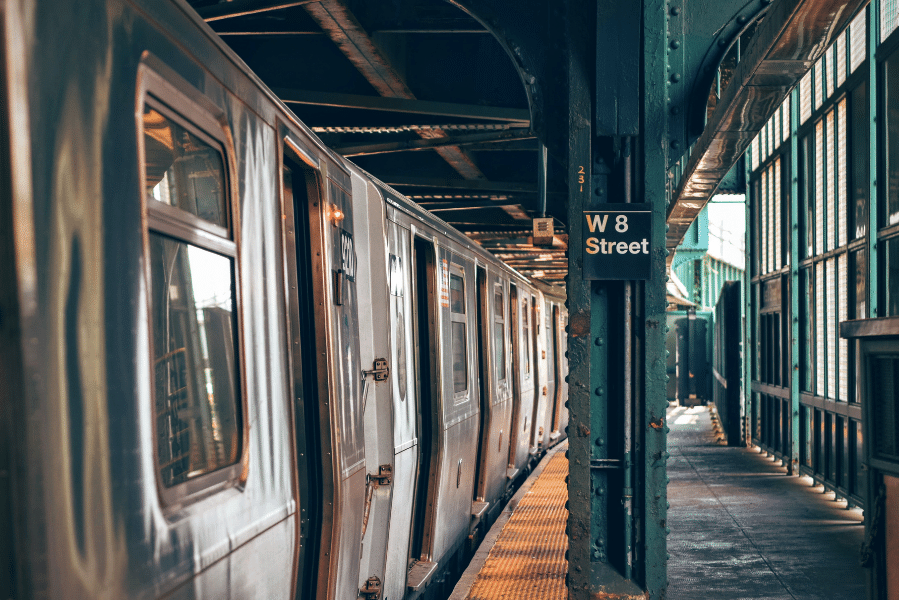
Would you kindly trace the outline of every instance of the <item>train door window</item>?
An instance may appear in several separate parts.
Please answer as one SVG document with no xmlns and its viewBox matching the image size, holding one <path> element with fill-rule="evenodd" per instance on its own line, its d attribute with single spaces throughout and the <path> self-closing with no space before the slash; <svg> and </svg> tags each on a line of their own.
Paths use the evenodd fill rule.
<svg viewBox="0 0 900 600">
<path fill-rule="evenodd" d="M 229 191 L 226 170 L 224 134 L 215 118 L 186 100 L 190 121 L 147 95 L 140 120 L 146 216 L 147 273 L 149 280 L 156 469 L 163 487 L 163 497 L 168 503 L 237 477 L 242 435 L 239 368 L 237 302 L 238 297 L 236 229 L 229 213 Z"/>
<path fill-rule="evenodd" d="M 494 358 L 495 380 L 498 382 L 506 380 L 506 363 L 505 359 L 506 355 L 505 340 L 505 304 L 503 296 L 503 288 L 501 284 L 495 284 L 494 289 L 494 306 L 493 327 L 494 349 Z"/>
<path fill-rule="evenodd" d="M 531 332 L 528 302 L 527 298 L 523 298 L 521 309 L 522 320 L 523 342 L 522 346 L 524 357 L 524 374 L 527 379 L 531 376 Z"/>
<path fill-rule="evenodd" d="M 468 387 L 467 333 L 466 320 L 466 295 L 464 274 L 457 266 L 453 264 L 450 275 L 450 323 L 453 391 L 454 395 L 466 393 Z"/>
<path fill-rule="evenodd" d="M 510 308 L 509 323 L 509 335 L 510 345 L 508 355 L 510 359 L 509 362 L 513 375 L 514 382 L 518 375 L 520 366 L 517 362 L 518 336 L 516 328 L 517 324 L 517 289 L 515 285 L 510 285 L 509 293 L 510 295 L 509 304 Z"/>
<path fill-rule="evenodd" d="M 560 320 L 559 307 L 553 304 L 552 311 L 552 318 L 551 322 L 548 326 L 548 334 L 550 335 L 552 364 L 550 371 L 554 382 L 554 405 L 551 428 L 551 432 L 555 432 L 559 430 L 560 413 L 560 401 L 561 395 L 560 391 L 562 383 L 561 378 L 559 343 L 560 329 Z"/>
</svg>

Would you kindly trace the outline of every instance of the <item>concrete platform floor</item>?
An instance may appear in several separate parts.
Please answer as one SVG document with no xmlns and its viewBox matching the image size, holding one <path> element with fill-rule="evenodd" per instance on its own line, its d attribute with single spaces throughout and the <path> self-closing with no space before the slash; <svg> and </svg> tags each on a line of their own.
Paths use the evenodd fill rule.
<svg viewBox="0 0 900 600">
<path fill-rule="evenodd" d="M 863 540 L 862 511 L 849 508 L 806 477 L 787 476 L 785 468 L 754 448 L 729 448 L 716 439 L 708 407 L 669 407 L 668 414 L 669 483 L 668 540 L 668 600 L 863 600 L 866 596 L 863 569 L 859 567 L 859 547 Z"/>
</svg>

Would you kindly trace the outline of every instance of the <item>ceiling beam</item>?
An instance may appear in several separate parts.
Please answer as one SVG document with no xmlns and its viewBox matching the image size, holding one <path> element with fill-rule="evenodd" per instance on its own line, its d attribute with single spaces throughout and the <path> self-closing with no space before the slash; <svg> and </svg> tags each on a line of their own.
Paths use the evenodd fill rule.
<svg viewBox="0 0 900 600">
<path fill-rule="evenodd" d="M 502 201 L 498 202 L 476 203 L 469 202 L 469 203 L 462 202 L 458 203 L 445 203 L 430 205 L 423 205 L 429 212 L 443 212 L 467 210 L 478 210 L 496 208 L 500 208 L 506 206 L 516 206 L 521 203 L 514 201 Z"/>
<path fill-rule="evenodd" d="M 501 182 L 482 180 L 457 180 L 433 178 L 405 177 L 401 176 L 393 177 L 387 176 L 382 179 L 389 185 L 395 187 L 423 187 L 468 190 L 506 192 L 522 192 L 537 193 L 537 187 L 536 183 L 520 182 Z"/>
<path fill-rule="evenodd" d="M 266 31 L 258 30 L 254 31 L 250 30 L 242 31 L 226 31 L 216 30 L 216 33 L 220 36 L 324 36 L 324 33 L 320 31 Z"/>
<path fill-rule="evenodd" d="M 671 251 L 666 262 L 671 265 L 674 253 L 694 219 L 709 201 L 724 177 L 750 144 L 790 91 L 844 29 L 865 0 L 778 0 L 769 10 L 736 68 L 732 79 L 690 155 L 681 181 L 667 213 L 666 247 Z"/>
<path fill-rule="evenodd" d="M 389 61 L 377 47 L 347 6 L 343 0 L 322 0 L 318 2 L 305 5 L 305 10 L 309 14 L 381 96 L 394 99 L 415 100 L 415 96 L 392 67 Z M 484 175 L 469 156 L 457 146 L 449 146 L 434 149 L 465 179 L 484 179 Z M 424 139 L 446 137 L 443 131 L 421 131 L 417 134 Z"/>
<path fill-rule="evenodd" d="M 497 143 L 508 141 L 527 139 L 534 139 L 535 134 L 529 130 L 507 130 L 507 131 L 487 133 L 432 139 L 407 140 L 387 143 L 340 147 L 332 148 L 337 152 L 346 157 L 360 156 L 399 152 L 425 150 L 448 146 L 460 146 L 485 142 Z"/>
<path fill-rule="evenodd" d="M 197 8 L 197 12 L 205 21 L 210 22 L 231 18 L 272 11 L 309 4 L 320 0 L 234 0 Z"/>
<path fill-rule="evenodd" d="M 486 29 L 476 29 L 471 27 L 449 28 L 436 28 L 432 29 L 426 28 L 409 28 L 377 29 L 373 30 L 372 33 L 385 34 L 488 34 L 491 32 Z"/>
<path fill-rule="evenodd" d="M 399 98 L 394 98 L 283 88 L 272 88 L 283 102 L 290 104 L 303 104 L 367 110 L 471 119 L 483 119 L 526 124 L 531 120 L 529 110 L 470 105 Z"/>
</svg>

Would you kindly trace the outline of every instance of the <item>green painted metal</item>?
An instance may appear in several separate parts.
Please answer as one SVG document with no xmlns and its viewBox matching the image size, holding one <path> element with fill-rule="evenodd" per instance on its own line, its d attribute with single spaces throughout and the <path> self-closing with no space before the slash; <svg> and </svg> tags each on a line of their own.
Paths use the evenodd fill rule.
<svg viewBox="0 0 900 600">
<path fill-rule="evenodd" d="M 750 156 L 753 151 L 753 145 L 747 151 L 743 162 L 745 171 L 745 179 L 748 183 L 748 193 L 745 205 L 745 268 L 743 282 L 743 303 L 742 338 L 743 342 L 741 387 L 742 393 L 743 417 L 743 440 L 749 446 L 752 441 L 752 433 L 750 426 L 752 422 L 751 413 L 752 408 L 751 375 L 751 361 L 752 343 L 750 319 L 756 318 L 752 311 L 751 280 L 753 275 L 752 262 L 754 258 L 754 246 L 751 237 L 753 229 L 751 219 L 751 204 L 749 196 L 749 185 L 752 159 L 751 161 Z"/>
<path fill-rule="evenodd" d="M 795 88 L 791 93 L 790 130 L 790 158 L 789 162 L 790 208 L 790 284 L 789 293 L 790 297 L 789 322 L 791 332 L 789 358 L 791 366 L 790 377 L 791 417 L 791 437 L 790 460 L 787 466 L 789 474 L 799 474 L 800 426 L 800 392 L 801 388 L 799 362 L 800 343 L 799 304 L 800 291 L 799 284 L 799 259 L 801 255 L 799 241 L 799 191 L 798 162 L 799 88 Z"/>
<path fill-rule="evenodd" d="M 567 586 L 571 600 L 589 598 L 593 582 L 592 575 L 591 543 L 593 514 L 592 509 L 590 464 L 591 448 L 591 353 L 590 349 L 592 310 L 589 284 L 583 280 L 581 247 L 583 243 L 581 226 L 569 227 L 569 267 L 566 279 L 567 305 L 569 312 L 568 332 L 569 386 L 568 402 L 569 414 L 569 450 L 568 517 L 567 532 L 569 539 Z M 592 49 L 590 31 L 585 31 L 584 0 L 570 0 L 564 4 L 562 20 L 565 24 L 564 37 L 567 41 L 566 54 L 566 82 L 568 93 L 567 175 L 568 179 L 568 223 L 580 223 L 582 211 L 590 202 L 591 187 L 579 184 L 580 176 L 586 183 L 591 181 L 591 143 L 592 85 L 591 72 L 578 49 Z"/>
<path fill-rule="evenodd" d="M 643 373 L 638 405 L 642 408 L 635 414 L 638 443 L 642 443 L 642 476 L 639 480 L 643 486 L 643 519 L 638 540 L 643 545 L 642 553 L 644 588 L 651 600 L 664 599 L 667 584 L 666 567 L 667 508 L 666 443 L 666 366 L 665 355 L 666 263 L 665 236 L 666 190 L 662 183 L 666 179 L 668 160 L 666 147 L 659 144 L 660 135 L 668 132 L 667 114 L 671 112 L 667 106 L 667 49 L 672 47 L 666 38 L 667 20 L 676 4 L 669 6 L 662 0 L 645 0 L 644 5 L 642 101 L 643 109 L 642 137 L 639 144 L 642 163 L 638 171 L 638 196 L 653 206 L 653 220 L 652 245 L 654 249 L 651 279 L 637 286 L 636 302 L 641 319 L 637 324 L 644 329 L 640 356 L 644 359 L 635 365 L 635 373 Z"/>
<path fill-rule="evenodd" d="M 581 223 L 582 211 L 608 199 L 613 190 L 653 205 L 653 275 L 647 283 L 583 282 L 581 227 L 569 229 L 569 271 L 567 277 L 569 383 L 569 566 L 567 579 L 569 598 L 664 598 L 666 586 L 665 367 L 665 205 L 666 149 L 659 144 L 658 133 L 666 130 L 666 40 L 667 6 L 664 0 L 645 0 L 638 34 L 644 39 L 634 60 L 641 66 L 641 132 L 654 132 L 652 136 L 635 138 L 636 146 L 627 138 L 597 136 L 610 131 L 592 132 L 592 91 L 603 92 L 595 83 L 594 56 L 583 53 L 583 49 L 593 50 L 601 33 L 582 15 L 603 12 L 586 0 L 568 0 L 563 18 L 567 43 L 568 133 L 568 223 Z M 626 289 L 631 289 L 631 328 L 622 324 L 628 314 Z M 614 127 L 625 128 L 628 119 L 619 114 Z M 633 407 L 630 422 L 624 405 Z"/>
<path fill-rule="evenodd" d="M 878 240 L 878 189 L 877 185 L 878 173 L 878 138 L 879 140 L 877 67 L 876 52 L 879 40 L 879 10 L 873 10 L 873 2 L 864 8 L 867 12 L 867 56 L 866 63 L 862 68 L 868 68 L 867 89 L 869 124 L 869 214 L 867 235 L 868 241 L 867 287 L 868 291 L 868 316 L 875 319 L 878 315 Z"/>
<path fill-rule="evenodd" d="M 686 148 L 698 138 L 706 122 L 706 109 L 709 92 L 717 77 L 718 68 L 722 59 L 739 37 L 771 5 L 768 1 L 748 2 L 744 0 L 695 0 L 683 1 L 673 0 L 667 4 L 668 17 L 666 25 L 667 37 L 665 50 L 669 69 L 664 75 L 667 88 L 668 124 L 666 140 L 670 149 L 667 155 L 667 165 L 672 166 L 680 159 Z"/>
</svg>

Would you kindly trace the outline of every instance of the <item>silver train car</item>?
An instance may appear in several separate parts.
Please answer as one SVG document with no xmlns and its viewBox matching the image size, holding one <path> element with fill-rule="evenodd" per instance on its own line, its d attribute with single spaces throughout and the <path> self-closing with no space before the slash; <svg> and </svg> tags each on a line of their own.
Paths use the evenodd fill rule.
<svg viewBox="0 0 900 600">
<path fill-rule="evenodd" d="M 183 2 L 5 0 L 0 5 L 0 383 L 0 565 L 0 596 L 7 598 L 405 599 L 440 596 L 524 474 L 566 432 L 565 306 L 557 290 L 528 281 L 444 223 L 323 146 Z"/>
</svg>

